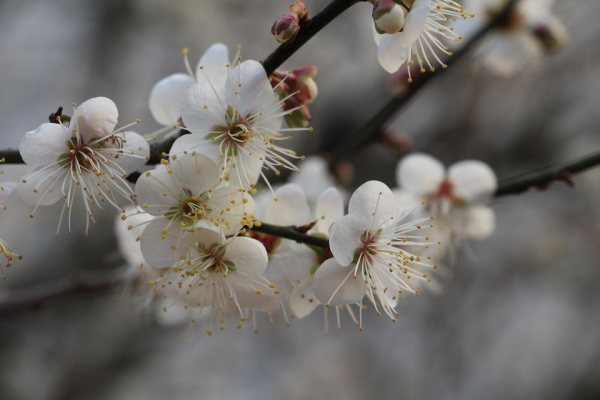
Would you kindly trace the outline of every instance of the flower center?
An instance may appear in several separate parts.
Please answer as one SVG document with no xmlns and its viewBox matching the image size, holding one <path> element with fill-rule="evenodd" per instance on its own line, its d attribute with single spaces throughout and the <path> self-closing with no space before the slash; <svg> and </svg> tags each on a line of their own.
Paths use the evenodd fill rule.
<svg viewBox="0 0 600 400">
<path fill-rule="evenodd" d="M 217 125 L 213 127 L 211 132 L 206 137 L 207 139 L 220 144 L 221 156 L 235 156 L 239 153 L 239 148 L 244 146 L 254 135 L 252 129 L 251 120 L 247 117 L 243 117 L 235 112 L 231 106 L 228 106 L 225 117 L 226 125 Z"/>
<path fill-rule="evenodd" d="M 172 220 L 176 220 L 180 222 L 182 227 L 187 228 L 193 228 L 198 221 L 201 220 L 206 219 L 210 212 L 211 211 L 207 204 L 208 196 L 206 192 L 199 195 L 194 195 L 190 189 L 184 188 L 184 193 L 179 202 L 166 213 L 166 217 Z"/>
<path fill-rule="evenodd" d="M 224 258 L 225 254 L 225 246 L 217 243 L 207 246 L 197 243 L 197 248 L 200 254 L 200 268 L 201 272 L 217 273 L 226 276 L 230 272 L 234 272 L 236 268 L 234 263 Z"/>
<path fill-rule="evenodd" d="M 377 243 L 381 235 L 381 229 L 373 233 L 366 230 L 362 235 L 360 239 L 361 243 L 359 247 L 355 251 L 353 263 L 357 263 L 360 256 L 366 261 L 370 263 L 373 257 L 375 257 L 378 253 Z"/>
</svg>

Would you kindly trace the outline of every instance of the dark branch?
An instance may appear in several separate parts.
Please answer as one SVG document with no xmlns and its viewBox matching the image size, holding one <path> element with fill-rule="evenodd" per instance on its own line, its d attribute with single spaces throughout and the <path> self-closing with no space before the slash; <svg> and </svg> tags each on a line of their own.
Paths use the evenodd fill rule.
<svg viewBox="0 0 600 400">
<path fill-rule="evenodd" d="M 302 26 L 296 38 L 292 43 L 286 44 L 282 44 L 272 53 L 264 59 L 262 63 L 268 75 L 272 73 L 284 62 L 317 33 L 346 10 L 357 3 L 365 0 L 333 0 L 330 4 L 304 24 Z"/>
<path fill-rule="evenodd" d="M 298 242 L 320 247 L 325 248 L 329 248 L 329 243 L 327 239 L 319 237 L 308 235 L 302 232 L 299 227 L 291 226 L 280 226 L 263 223 L 261 225 L 252 227 L 251 230 L 257 232 L 283 238 L 289 239 Z"/>
<path fill-rule="evenodd" d="M 437 77 L 443 74 L 445 70 L 441 69 L 431 73 L 419 73 L 413 82 L 409 84 L 407 90 L 397 95 L 391 99 L 363 125 L 346 136 L 334 151 L 331 160 L 333 165 L 363 148 L 366 145 L 375 141 L 383 134 L 385 125 L 402 109 L 407 105 L 420 90 Z M 500 12 L 487 24 L 483 27 L 446 61 L 448 68 L 454 65 L 475 47 L 487 34 L 504 21 L 519 0 L 510 0 Z"/>
<path fill-rule="evenodd" d="M 572 175 L 600 165 L 600 151 L 575 161 L 561 165 L 549 167 L 544 169 L 523 174 L 511 179 L 502 182 L 495 193 L 495 197 L 498 197 L 523 193 L 531 188 L 536 188 L 540 190 L 546 190 L 553 182 L 562 181 L 573 186 Z"/>
</svg>

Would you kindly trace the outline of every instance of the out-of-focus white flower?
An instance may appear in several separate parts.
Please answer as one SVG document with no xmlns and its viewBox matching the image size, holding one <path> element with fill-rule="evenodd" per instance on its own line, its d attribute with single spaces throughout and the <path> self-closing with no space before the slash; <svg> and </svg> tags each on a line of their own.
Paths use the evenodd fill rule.
<svg viewBox="0 0 600 400">
<path fill-rule="evenodd" d="M 434 71 L 436 66 L 447 67 L 442 58 L 452 54 L 444 43 L 445 40 L 457 41 L 461 38 L 448 23 L 460 19 L 468 18 L 463 6 L 452 0 L 412 0 L 401 2 L 405 15 L 402 29 L 396 33 L 381 33 L 374 29 L 374 35 L 375 41 L 378 46 L 378 59 L 381 66 L 389 73 L 393 73 L 406 63 L 409 81 L 412 81 L 410 67 L 416 60 L 422 72 L 427 70 Z"/>
<path fill-rule="evenodd" d="M 399 295 L 404 292 L 420 294 L 418 290 L 414 289 L 415 282 L 429 280 L 427 271 L 435 267 L 426 259 L 419 256 L 419 252 L 429 245 L 428 237 L 416 234 L 430 218 L 401 223 L 406 214 L 397 204 L 393 192 L 384 184 L 377 181 L 369 181 L 359 187 L 350 198 L 348 214 L 337 221 L 331 227 L 329 241 L 334 258 L 326 261 L 317 269 L 314 278 L 314 288 L 317 299 L 324 304 L 339 305 L 361 303 L 365 294 L 377 311 L 386 313 L 392 320 L 396 320 L 397 313 L 395 309 Z M 358 327 L 362 329 L 362 317 Z"/>
<path fill-rule="evenodd" d="M 206 229 L 198 229 L 192 232 L 188 231 L 181 235 L 177 229 L 170 227 L 165 235 L 164 226 L 158 219 L 148 225 L 142 235 L 141 244 L 142 254 L 149 264 L 158 269 L 158 277 L 152 282 L 156 293 L 167 297 L 170 302 L 182 304 L 185 310 L 208 314 L 209 318 L 207 333 L 212 335 L 212 326 L 215 322 L 222 330 L 227 319 L 234 321 L 235 325 L 252 317 L 256 311 L 269 312 L 276 310 L 280 302 L 278 288 L 265 277 L 268 258 L 265 248 L 259 241 L 247 237 L 237 236 L 224 240 L 222 235 Z"/>
<path fill-rule="evenodd" d="M 435 218 L 433 238 L 447 244 L 451 244 L 462 239 L 484 239 L 493 233 L 495 222 L 495 216 L 493 210 L 487 205 L 497 187 L 497 179 L 492 169 L 485 163 L 473 160 L 460 161 L 450 166 L 447 171 L 438 160 L 426 154 L 415 153 L 406 157 L 398 164 L 396 173 L 398 184 L 401 188 L 395 192 L 397 202 L 402 206 L 409 208 L 417 208 L 423 204 L 422 212 Z"/>
<path fill-rule="evenodd" d="M 190 153 L 172 157 L 170 162 L 165 161 L 155 169 L 142 174 L 138 180 L 135 189 L 136 197 L 139 204 L 143 209 L 152 215 L 159 217 L 154 223 L 162 225 L 165 230 L 165 235 L 167 227 L 173 226 L 181 230 L 192 230 L 200 227 L 220 232 L 224 235 L 237 234 L 243 226 L 248 224 L 254 210 L 254 201 L 247 191 L 239 187 L 220 182 L 218 177 L 219 173 L 217 165 L 209 158 L 201 154 Z"/>
<path fill-rule="evenodd" d="M 94 222 L 93 209 L 98 208 L 102 209 L 107 204 L 119 209 L 118 198 L 131 199 L 133 192 L 125 177 L 145 164 L 149 155 L 149 147 L 147 141 L 139 134 L 126 130 L 132 124 L 116 129 L 118 113 L 116 106 L 111 100 L 103 97 L 97 97 L 86 101 L 76 108 L 68 127 L 62 124 L 45 123 L 35 130 L 25 134 L 20 145 L 20 152 L 24 162 L 36 170 L 24 176 L 18 187 L 19 194 L 27 202 L 33 205 L 32 217 L 38 207 L 53 204 L 63 199 L 63 204 L 56 233 L 60 231 L 63 220 L 67 220 L 68 231 L 71 232 L 71 213 L 74 203 L 79 201 L 83 204 L 86 211 L 85 233 L 87 234 L 90 222 Z"/>
<path fill-rule="evenodd" d="M 197 152 L 207 155 L 220 166 L 219 177 L 247 189 L 253 187 L 261 176 L 268 186 L 268 181 L 262 169 L 270 170 L 278 174 L 281 167 L 294 171 L 298 169 L 291 160 L 302 159 L 295 152 L 279 145 L 279 141 L 291 139 L 281 132 L 296 130 L 308 130 L 304 128 L 282 128 L 284 116 L 293 110 L 283 111 L 282 106 L 286 99 L 279 99 L 269 81 L 262 65 L 258 61 L 248 60 L 234 66 L 223 66 L 219 79 L 214 79 L 212 75 L 204 74 L 200 82 L 192 86 L 186 91 L 182 107 L 182 115 L 185 126 L 192 133 L 181 137 L 174 143 L 170 154 Z M 200 65 L 200 72 L 205 71 Z"/>
<path fill-rule="evenodd" d="M 301 187 L 304 191 L 306 195 L 306 198 L 310 206 L 314 206 L 322 192 L 327 188 L 336 186 L 336 183 L 329 171 L 328 163 L 320 156 L 309 156 L 298 164 L 299 172 L 291 175 L 288 181 Z"/>
<path fill-rule="evenodd" d="M 181 119 L 181 106 L 185 92 L 189 87 L 198 82 L 202 81 L 205 73 L 217 85 L 223 85 L 226 77 L 225 68 L 229 61 L 229 53 L 228 49 L 224 44 L 216 43 L 209 47 L 203 54 L 198 63 L 196 70 L 192 70 L 188 57 L 188 49 L 183 50 L 185 68 L 187 73 L 178 73 L 169 75 L 156 83 L 151 92 L 149 100 L 150 111 L 157 122 L 166 127 L 155 134 L 160 134 L 169 131 L 174 131 L 182 127 L 183 123 Z"/>
<path fill-rule="evenodd" d="M 6 242 L 0 239 L 0 256 L 4 257 L 4 262 L 0 262 L 0 274 L 2 273 L 2 269 L 6 267 L 10 267 L 15 259 L 22 259 L 21 255 L 18 254 L 11 251 Z M 0 185 L 0 207 L 5 207 L 4 204 L 10 196 L 16 187 L 16 183 L 12 182 L 2 182 Z"/>
<path fill-rule="evenodd" d="M 555 52 L 563 47 L 568 39 L 567 31 L 562 23 L 551 11 L 555 0 L 522 0 L 517 3 L 509 13 L 503 22 L 492 32 L 487 37 L 477 51 L 478 60 L 483 67 L 500 76 L 509 77 L 537 65 L 545 53 Z M 499 12 L 505 4 L 505 0 L 466 0 L 464 5 L 476 14 L 476 18 L 463 21 L 456 26 L 456 31 L 467 37 L 471 36 Z"/>
</svg>

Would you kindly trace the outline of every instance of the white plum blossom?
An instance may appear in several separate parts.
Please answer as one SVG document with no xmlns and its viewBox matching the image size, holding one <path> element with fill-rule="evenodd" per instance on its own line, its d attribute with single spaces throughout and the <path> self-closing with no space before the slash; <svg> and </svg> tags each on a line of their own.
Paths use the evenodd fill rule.
<svg viewBox="0 0 600 400">
<path fill-rule="evenodd" d="M 218 167 L 211 159 L 201 154 L 190 154 L 172 156 L 169 162 L 165 160 L 156 168 L 142 174 L 138 180 L 135 188 L 136 198 L 140 206 L 147 212 L 159 218 L 155 222 L 163 225 L 165 232 L 168 227 L 173 226 L 181 230 L 192 230 L 200 227 L 213 230 L 224 235 L 237 234 L 244 226 L 249 224 L 254 210 L 254 201 L 245 189 L 218 181 Z"/>
<path fill-rule="evenodd" d="M 2 262 L 0 262 L 0 275 L 3 268 L 12 266 L 13 261 L 16 259 L 21 259 L 22 256 L 12 251 L 11 250 L 6 242 L 0 238 L 0 256 L 5 260 Z M 13 192 L 16 186 L 16 182 L 2 182 L 0 185 L 0 207 L 4 208 L 5 203 Z"/>
<path fill-rule="evenodd" d="M 403 29 L 396 33 L 379 33 L 374 29 L 374 38 L 379 50 L 377 56 L 380 64 L 387 72 L 394 73 L 405 63 L 410 81 L 412 81 L 410 67 L 416 61 L 423 73 L 427 70 L 434 71 L 436 66 L 446 67 L 443 58 L 452 54 L 444 41 L 459 41 L 462 37 L 448 24 L 460 19 L 464 19 L 469 17 L 462 5 L 452 0 L 411 0 L 402 2 L 405 12 Z"/>
<path fill-rule="evenodd" d="M 478 50 L 476 56 L 479 64 L 483 67 L 499 76 L 509 77 L 536 66 L 546 52 L 554 52 L 563 47 L 567 40 L 568 35 L 563 23 L 551 12 L 555 0 L 520 0 L 511 10 L 503 22 L 485 38 Z M 457 24 L 456 30 L 466 37 L 471 36 L 492 18 L 496 13 L 500 12 L 505 3 L 503 0 L 465 0 L 465 6 L 475 13 L 477 18 L 470 19 Z"/>
<path fill-rule="evenodd" d="M 85 232 L 87 236 L 90 222 L 94 222 L 93 209 L 102 209 L 106 203 L 120 210 L 119 197 L 132 201 L 133 192 L 125 177 L 145 164 L 149 155 L 149 147 L 147 141 L 139 134 L 126 130 L 130 125 L 117 128 L 118 111 L 114 103 L 108 98 L 97 97 L 86 101 L 76 108 L 68 126 L 61 123 L 45 123 L 35 130 L 25 134 L 19 148 L 22 159 L 35 170 L 24 176 L 18 187 L 19 194 L 27 202 L 34 206 L 31 217 L 39 207 L 63 201 L 57 232 L 59 232 L 63 221 L 66 217 L 69 234 L 71 230 L 71 215 L 74 204 L 80 202 L 85 208 Z"/>
<path fill-rule="evenodd" d="M 419 251 L 429 247 L 429 238 L 418 233 L 423 229 L 429 227 L 430 218 L 401 223 L 407 212 L 398 206 L 393 193 L 385 184 L 377 181 L 368 181 L 359 187 L 350 198 L 348 213 L 332 225 L 329 237 L 330 248 L 334 258 L 326 260 L 317 270 L 314 277 L 314 290 L 319 301 L 324 304 L 336 305 L 361 303 L 365 295 L 378 313 L 383 312 L 395 321 L 397 317 L 396 306 L 399 295 L 405 292 L 419 294 L 415 286 L 429 279 L 428 271 L 437 267 L 431 264 L 429 258 L 419 256 Z M 362 311 L 359 326 L 362 330 Z"/>
<path fill-rule="evenodd" d="M 492 169 L 485 163 L 474 160 L 464 160 L 451 165 L 446 172 L 443 165 L 436 159 L 426 154 L 418 153 L 413 153 L 399 162 L 396 173 L 398 184 L 401 189 L 395 192 L 398 203 L 407 208 L 418 208 L 423 205 L 422 212 L 435 217 L 435 232 L 432 236 L 446 244 L 454 244 L 463 239 L 484 239 L 491 235 L 494 229 L 495 217 L 493 210 L 487 205 L 497 187 L 497 179 Z"/>
<path fill-rule="evenodd" d="M 200 58 L 195 73 L 192 69 L 189 62 L 187 49 L 183 49 L 184 59 L 184 63 L 187 73 L 177 73 L 169 75 L 156 83 L 151 92 L 149 100 L 150 111 L 157 122 L 166 127 L 156 133 L 158 134 L 173 130 L 174 131 L 182 127 L 183 123 L 181 119 L 181 106 L 184 96 L 185 91 L 194 84 L 203 80 L 205 73 L 218 86 L 224 85 L 226 74 L 225 66 L 229 64 L 229 53 L 228 49 L 224 44 L 216 43 L 209 47 Z"/>
<path fill-rule="evenodd" d="M 258 61 L 248 60 L 233 66 L 228 65 L 222 67 L 223 74 L 216 79 L 211 75 L 203 73 L 204 66 L 198 66 L 204 78 L 192 86 L 186 91 L 182 105 L 182 115 L 184 124 L 191 134 L 180 137 L 174 144 L 170 154 L 197 152 L 207 155 L 220 166 L 219 178 L 247 189 L 253 188 L 260 176 L 269 185 L 263 170 L 269 170 L 278 174 L 281 167 L 294 171 L 299 170 L 290 160 L 301 159 L 293 150 L 282 147 L 277 143 L 292 138 L 282 133 L 286 131 L 307 130 L 307 128 L 282 128 L 284 116 L 296 109 L 283 110 L 282 105 L 287 99 L 280 99 L 271 86 L 263 67 Z"/>
<path fill-rule="evenodd" d="M 167 303 L 178 304 L 193 315 L 199 315 L 208 317 L 207 333 L 212 335 L 214 323 L 221 331 L 224 327 L 226 320 L 231 320 L 236 327 L 240 327 L 242 322 L 251 318 L 255 321 L 255 312 L 271 312 L 277 309 L 280 303 L 279 292 L 276 286 L 266 278 L 265 274 L 268 260 L 267 252 L 260 242 L 248 237 L 237 236 L 226 239 L 216 232 L 206 229 L 187 231 L 182 235 L 175 227 L 170 227 L 165 235 L 163 223 L 156 219 L 144 229 L 141 240 L 141 248 L 144 259 L 157 270 L 158 277 L 152 281 L 155 293 L 162 296 Z"/>
</svg>

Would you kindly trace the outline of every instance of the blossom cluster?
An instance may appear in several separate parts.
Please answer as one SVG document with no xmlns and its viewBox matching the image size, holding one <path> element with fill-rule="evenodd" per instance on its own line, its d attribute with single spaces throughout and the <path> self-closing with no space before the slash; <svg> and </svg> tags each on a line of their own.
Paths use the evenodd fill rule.
<svg viewBox="0 0 600 400">
<path fill-rule="evenodd" d="M 60 114 L 24 135 L 18 151 L 31 170 L 18 181 L 0 184 L 0 206 L 13 194 L 31 206 L 32 219 L 41 207 L 59 204 L 57 235 L 66 230 L 69 235 L 81 209 L 87 236 L 99 210 L 109 208 L 119 211 L 116 232 L 124 258 L 160 301 L 164 321 L 205 321 L 208 334 L 229 324 L 240 328 L 247 320 L 256 326 L 260 314 L 302 319 L 322 306 L 327 324 L 329 311 L 333 310 L 338 327 L 343 312 L 357 328 L 363 329 L 363 312 L 370 308 L 394 321 L 398 319 L 397 307 L 403 295 L 419 295 L 437 279 L 435 271 L 448 264 L 455 249 L 466 240 L 487 238 L 494 230 L 495 216 L 489 204 L 497 188 L 497 177 L 487 164 L 473 160 L 460 161 L 447 168 L 428 154 L 413 153 L 398 162 L 396 189 L 376 180 L 365 182 L 348 195 L 331 174 L 326 160 L 316 157 L 305 159 L 290 148 L 291 133 L 312 131 L 309 104 L 317 97 L 316 66 L 268 73 L 260 62 L 230 55 L 228 47 L 218 42 L 207 49 L 193 69 L 184 49 L 185 73 L 171 74 L 154 85 L 149 100 L 150 112 L 162 128 L 146 137 L 129 129 L 140 121 L 119 125 L 117 105 L 106 97 L 94 97 L 73 108 L 72 116 Z M 373 0 L 373 15 L 379 63 L 390 73 L 406 64 L 409 82 L 414 62 L 422 71 L 446 66 L 443 58 L 452 54 L 444 40 L 457 41 L 463 36 L 452 25 L 473 16 L 454 0 Z M 295 40 L 301 25 L 308 23 L 308 10 L 299 0 L 272 27 L 279 42 L 290 43 Z M 148 142 L 169 137 L 176 138 L 168 151 L 156 156 Z M 1 268 L 21 257 L 0 240 Z M 540 31 L 526 18 L 517 17 L 519 32 L 539 36 Z M 277 186 L 268 177 L 291 171 L 290 182 Z M 154 168 L 144 167 L 152 157 L 161 159 Z M 516 12 L 526 15 L 528 0 Z"/>
</svg>

